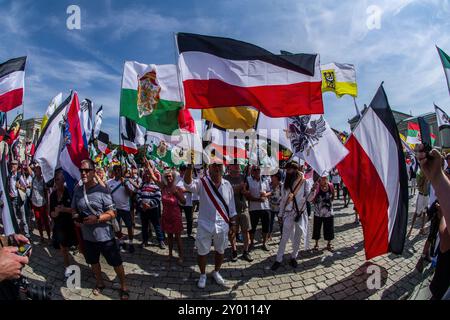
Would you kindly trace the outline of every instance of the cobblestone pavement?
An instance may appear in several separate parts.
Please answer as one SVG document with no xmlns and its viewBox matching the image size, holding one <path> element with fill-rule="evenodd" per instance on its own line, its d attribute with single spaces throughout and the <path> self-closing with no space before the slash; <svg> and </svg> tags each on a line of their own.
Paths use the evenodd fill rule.
<svg viewBox="0 0 450 320">
<path fill-rule="evenodd" d="M 289 299 L 293 300 L 314 299 L 324 300 L 357 299 L 429 299 L 429 293 L 427 287 L 433 273 L 429 264 L 421 275 L 414 268 L 427 236 L 419 235 L 419 225 L 414 229 L 411 237 L 407 239 L 403 255 L 388 254 L 366 263 L 364 255 L 362 229 L 360 225 L 354 223 L 353 205 L 343 209 L 343 202 L 338 200 L 335 204 L 335 236 L 333 253 L 323 250 L 326 244 L 323 240 L 319 242 L 321 250 L 317 252 L 301 251 L 298 260 L 299 264 L 296 270 L 287 264 L 290 247 L 288 244 L 283 265 L 275 272 L 271 271 L 270 267 L 274 261 L 279 239 L 278 228 L 270 245 L 271 252 L 261 251 L 261 243 L 257 243 L 252 255 L 255 260 L 251 263 L 241 260 L 233 263 L 230 259 L 230 252 L 228 248 L 221 273 L 227 281 L 224 287 L 216 285 L 209 274 L 206 289 L 198 289 L 196 285 L 199 276 L 194 245 L 194 241 L 183 235 L 185 257 L 184 266 L 179 266 L 174 262 L 170 266 L 167 259 L 168 250 L 161 250 L 155 245 L 145 248 L 136 246 L 140 238 L 140 229 L 138 224 L 135 241 L 136 253 L 122 253 L 131 299 Z M 91 300 L 119 299 L 118 283 L 113 269 L 102 259 L 102 270 L 106 288 L 99 297 L 91 294 L 95 283 L 93 275 L 81 254 L 76 254 L 74 258 L 81 269 L 81 289 L 69 290 L 66 286 L 62 258 L 59 252 L 49 245 L 36 245 L 33 250 L 32 258 L 24 273 L 35 283 L 42 285 L 44 281 L 53 286 L 54 299 Z M 379 266 L 381 273 L 381 289 L 369 289 L 366 282 L 370 276 L 366 269 L 372 264 Z M 208 259 L 207 274 L 213 270 L 213 254 Z M 414 210 L 415 198 L 410 201 L 410 213 Z M 310 222 L 310 232 L 312 232 L 312 216 Z"/>
</svg>

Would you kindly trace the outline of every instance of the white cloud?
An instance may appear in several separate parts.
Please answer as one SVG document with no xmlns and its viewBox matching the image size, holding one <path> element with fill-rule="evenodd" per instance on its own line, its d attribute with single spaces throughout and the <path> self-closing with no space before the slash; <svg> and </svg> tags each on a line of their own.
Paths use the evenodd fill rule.
<svg viewBox="0 0 450 320">
<path fill-rule="evenodd" d="M 362 107 L 364 103 L 369 104 L 381 81 L 385 80 L 385 88 L 393 108 L 408 113 L 410 109 L 415 114 L 431 111 L 433 101 L 443 106 L 448 105 L 448 93 L 442 68 L 434 44 L 450 52 L 450 40 L 447 35 L 450 6 L 448 0 L 401 0 L 359 1 L 345 0 L 337 2 L 288 0 L 284 1 L 257 0 L 251 1 L 194 2 L 183 12 L 179 10 L 163 10 L 161 4 L 153 5 L 132 3 L 122 10 L 112 6 L 108 0 L 101 11 L 84 11 L 87 16 L 83 23 L 81 32 L 69 32 L 64 29 L 51 30 L 58 36 L 59 43 L 75 49 L 73 55 L 66 57 L 54 50 L 44 50 L 39 44 L 38 30 L 45 31 L 61 22 L 59 16 L 49 16 L 43 23 L 34 25 L 29 23 L 31 15 L 25 6 L 31 2 L 11 2 L 10 6 L 0 5 L 0 28 L 7 31 L 0 34 L 0 40 L 9 49 L 0 51 L 0 58 L 5 58 L 13 53 L 19 55 L 25 50 L 29 55 L 29 73 L 27 70 L 27 108 L 41 114 L 45 111 L 46 105 L 53 95 L 60 91 L 68 92 L 69 88 L 76 88 L 82 97 L 91 97 L 97 105 L 104 104 L 107 109 L 105 126 L 110 132 L 111 138 L 118 136 L 116 123 L 119 111 L 120 81 L 123 60 L 147 57 L 145 62 L 174 63 L 172 32 L 182 31 L 231 37 L 256 44 L 274 52 L 282 49 L 294 52 L 319 52 L 323 63 L 334 61 L 356 64 L 359 89 L 358 104 Z M 339 99 L 326 93 L 324 100 L 327 120 L 336 128 L 348 130 L 347 120 L 355 115 L 353 99 L 346 97 Z M 366 23 L 368 5 L 378 5 L 382 10 L 381 30 L 368 30 Z M 77 59 L 78 52 L 88 55 L 88 60 Z M 133 56 L 142 52 L 139 57 Z"/>
</svg>

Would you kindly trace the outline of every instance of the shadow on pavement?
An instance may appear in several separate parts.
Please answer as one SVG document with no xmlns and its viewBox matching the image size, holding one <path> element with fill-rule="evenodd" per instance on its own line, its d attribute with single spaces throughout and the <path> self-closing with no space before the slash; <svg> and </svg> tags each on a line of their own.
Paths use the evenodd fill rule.
<svg viewBox="0 0 450 320">
<path fill-rule="evenodd" d="M 375 289 L 368 288 L 372 285 L 377 285 L 370 277 L 374 274 L 372 268 L 379 268 L 380 272 L 380 286 L 382 287 L 386 284 L 388 273 L 385 268 L 370 262 L 366 262 L 349 276 L 343 279 L 308 298 L 307 300 L 331 299 L 340 300 L 361 300 L 366 299 L 376 293 L 379 289 Z"/>
</svg>

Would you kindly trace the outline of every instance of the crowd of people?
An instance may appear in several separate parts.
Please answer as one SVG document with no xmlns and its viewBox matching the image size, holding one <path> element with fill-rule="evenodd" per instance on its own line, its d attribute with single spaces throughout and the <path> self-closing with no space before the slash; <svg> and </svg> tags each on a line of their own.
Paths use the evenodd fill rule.
<svg viewBox="0 0 450 320">
<path fill-rule="evenodd" d="M 293 242 L 288 265 L 297 269 L 300 246 L 303 238 L 305 250 L 310 250 L 309 230 L 312 226 L 313 250 L 319 250 L 319 240 L 323 237 L 327 244 L 324 249 L 333 252 L 334 228 L 334 200 L 343 196 L 344 208 L 349 206 L 350 196 L 336 169 L 320 177 L 307 164 L 291 161 L 272 176 L 262 176 L 260 166 L 213 163 L 200 169 L 191 165 L 174 168 L 158 168 L 154 162 L 145 158 L 139 167 L 126 168 L 118 164 L 107 170 L 97 167 L 91 159 L 82 160 L 80 169 L 81 181 L 70 191 L 62 171 L 58 169 L 51 184 L 45 184 L 40 166 L 21 164 L 13 161 L 10 165 L 9 194 L 21 231 L 30 240 L 33 229 L 37 227 L 41 239 L 33 244 L 51 244 L 60 250 L 65 268 L 64 277 L 70 277 L 69 267 L 72 263 L 71 248 L 77 248 L 91 267 L 96 280 L 94 295 L 100 294 L 105 287 L 101 274 L 100 255 L 113 267 L 120 282 L 120 298 L 125 300 L 129 297 L 122 257 L 124 250 L 135 253 L 135 227 L 140 226 L 141 248 L 147 248 L 153 239 L 161 250 L 167 250 L 170 263 L 176 254 L 178 264 L 183 265 L 185 257 L 182 236 L 185 230 L 189 241 L 195 241 L 200 275 L 197 284 L 199 288 L 205 288 L 207 281 L 206 269 L 207 257 L 213 245 L 215 251 L 213 278 L 220 286 L 226 283 L 220 273 L 226 249 L 230 247 L 230 261 L 241 259 L 251 263 L 253 250 L 270 251 L 269 245 L 279 245 L 271 270 L 275 271 L 281 266 L 288 242 Z M 429 235 L 417 268 L 422 271 L 424 263 L 437 256 L 436 272 L 431 287 L 434 298 L 442 298 L 449 286 L 450 225 L 444 222 L 450 218 L 448 199 L 442 190 L 448 187 L 450 170 L 442 165 L 445 180 L 434 178 L 440 174 L 435 164 L 418 152 L 419 171 L 413 170 L 418 196 L 410 234 L 417 217 L 422 216 L 421 232 L 423 233 L 427 215 L 431 223 Z M 273 236 L 277 230 L 281 235 L 279 243 L 274 243 Z M 261 220 L 261 237 L 256 235 Z M 183 225 L 183 214 L 186 222 L 186 231 Z M 196 215 L 196 226 L 194 238 L 194 219 Z M 438 162 L 442 156 L 434 154 Z M 355 212 L 355 223 L 360 223 Z M 310 215 L 314 216 L 310 227 Z M 450 163 L 450 155 L 445 160 Z M 435 239 L 440 238 L 439 246 Z"/>
</svg>

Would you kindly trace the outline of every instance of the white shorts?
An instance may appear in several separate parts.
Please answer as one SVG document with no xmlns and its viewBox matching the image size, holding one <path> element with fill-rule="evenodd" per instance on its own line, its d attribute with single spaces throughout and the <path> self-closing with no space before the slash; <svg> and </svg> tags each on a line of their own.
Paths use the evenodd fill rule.
<svg viewBox="0 0 450 320">
<path fill-rule="evenodd" d="M 422 212 L 426 211 L 426 210 L 428 206 L 428 196 L 423 196 L 425 195 L 418 194 L 416 202 L 416 209 L 415 213 L 418 214 L 422 213 Z"/>
<path fill-rule="evenodd" d="M 207 255 L 211 249 L 211 242 L 213 239 L 214 247 L 215 251 L 220 254 L 224 254 L 224 252 L 228 245 L 228 232 L 215 233 L 217 232 L 209 232 L 201 227 L 197 229 L 196 242 L 197 251 L 198 255 L 203 256 Z"/>
</svg>

